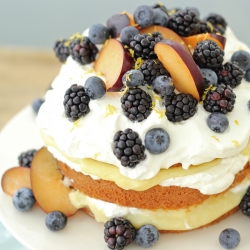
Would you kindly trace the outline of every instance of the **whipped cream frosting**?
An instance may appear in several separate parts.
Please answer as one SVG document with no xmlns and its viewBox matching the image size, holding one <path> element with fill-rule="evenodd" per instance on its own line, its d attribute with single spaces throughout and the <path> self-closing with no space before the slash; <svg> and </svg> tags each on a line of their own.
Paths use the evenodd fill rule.
<svg viewBox="0 0 250 250">
<path fill-rule="evenodd" d="M 47 92 L 45 97 L 46 101 L 42 106 L 37 117 L 37 122 L 40 129 L 45 133 L 53 138 L 59 148 L 69 156 L 75 158 L 90 158 L 115 165 L 119 168 L 121 174 L 130 178 L 140 180 L 149 179 L 156 175 L 161 168 L 166 169 L 177 163 L 181 163 L 184 169 L 188 169 L 190 165 L 195 165 L 210 161 L 216 158 L 228 158 L 238 155 L 246 146 L 248 142 L 250 134 L 250 126 L 249 119 L 250 113 L 247 107 L 247 102 L 250 98 L 250 83 L 243 80 L 240 86 L 236 87 L 234 91 L 236 95 L 236 103 L 233 111 L 227 115 L 229 122 L 229 126 L 228 130 L 220 134 L 214 132 L 207 127 L 206 120 L 209 114 L 203 107 L 202 104 L 198 104 L 197 111 L 195 115 L 186 121 L 179 123 L 169 122 L 164 114 L 164 107 L 153 92 L 144 88 L 152 97 L 155 104 L 155 108 L 146 120 L 139 123 L 134 123 L 127 118 L 123 113 L 120 101 L 122 93 L 108 93 L 102 98 L 98 100 L 91 100 L 89 104 L 90 109 L 90 113 L 73 123 L 68 120 L 64 112 L 63 100 L 65 92 L 72 84 L 84 85 L 86 79 L 93 75 L 97 75 L 93 70 L 93 63 L 88 65 L 81 66 L 69 56 L 66 63 L 62 67 L 59 74 L 53 82 L 52 89 Z M 170 147 L 163 153 L 158 155 L 154 155 L 145 150 L 146 155 L 146 159 L 132 169 L 123 167 L 113 153 L 112 144 L 114 134 L 119 130 L 124 130 L 130 128 L 137 132 L 143 141 L 147 130 L 158 127 L 162 128 L 167 131 L 170 137 Z M 237 39 L 228 27 L 226 33 L 227 43 L 225 49 L 225 57 L 224 62 L 230 61 L 231 56 L 236 50 L 243 49 L 249 51 L 248 47 Z M 241 166 L 238 171 L 243 167 Z"/>
</svg>

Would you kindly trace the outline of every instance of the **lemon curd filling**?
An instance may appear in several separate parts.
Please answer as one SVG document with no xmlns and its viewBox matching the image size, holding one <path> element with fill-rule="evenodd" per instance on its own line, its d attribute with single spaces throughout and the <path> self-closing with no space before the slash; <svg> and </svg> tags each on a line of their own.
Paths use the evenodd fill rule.
<svg viewBox="0 0 250 250">
<path fill-rule="evenodd" d="M 71 191 L 69 196 L 72 203 L 76 208 L 88 207 L 98 222 L 105 222 L 114 217 L 119 216 L 124 217 L 133 222 L 133 225 L 137 228 L 145 224 L 152 224 L 160 230 L 189 230 L 197 228 L 210 223 L 237 206 L 240 202 L 247 188 L 250 184 L 250 180 L 247 176 L 240 184 L 224 193 L 219 195 L 211 196 L 201 204 L 192 206 L 187 209 L 169 210 L 165 210 L 161 209 L 155 210 L 140 209 L 131 207 L 125 207 L 114 204 L 91 198 L 80 192 L 75 190 Z"/>
<path fill-rule="evenodd" d="M 75 170 L 84 174 L 89 175 L 94 179 L 99 179 L 116 182 L 116 185 L 126 190 L 144 191 L 156 185 L 169 186 L 173 185 L 176 186 L 187 187 L 199 189 L 201 193 L 209 195 L 219 193 L 225 190 L 233 183 L 235 175 L 244 168 L 249 159 L 250 153 L 250 142 L 248 143 L 246 148 L 239 154 L 233 157 L 222 159 L 216 159 L 212 161 L 194 166 L 191 166 L 187 171 L 180 166 L 173 167 L 168 169 L 161 169 L 156 176 L 148 180 L 134 180 L 122 175 L 116 166 L 95 160 L 91 159 L 78 159 L 67 156 L 64 152 L 59 149 L 53 139 L 42 132 L 42 137 L 52 154 L 59 160 L 65 163 Z"/>
</svg>

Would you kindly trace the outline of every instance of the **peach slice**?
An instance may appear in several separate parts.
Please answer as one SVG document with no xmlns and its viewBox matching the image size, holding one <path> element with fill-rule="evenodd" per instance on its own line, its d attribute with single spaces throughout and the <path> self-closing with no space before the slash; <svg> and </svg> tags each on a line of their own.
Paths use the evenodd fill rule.
<svg viewBox="0 0 250 250">
<path fill-rule="evenodd" d="M 29 168 L 21 166 L 17 167 L 14 167 L 9 169 L 3 174 L 1 183 L 3 191 L 8 194 L 12 196 L 14 195 L 17 190 L 24 187 L 31 188 L 30 173 L 30 168 Z"/>
<path fill-rule="evenodd" d="M 58 210 L 62 212 L 67 216 L 70 216 L 76 213 L 78 209 L 74 207 L 71 203 L 69 198 L 70 188 L 64 186 L 63 181 L 63 176 L 57 164 L 55 159 L 51 153 L 46 149 L 48 148 L 43 147 L 36 153 L 33 159 L 31 167 L 31 184 L 34 195 L 39 205 L 44 212 L 48 213 L 55 210 Z"/>
<path fill-rule="evenodd" d="M 195 63 L 192 57 L 184 48 L 183 46 L 178 43 L 171 40 L 163 40 L 155 44 L 154 51 L 157 55 L 159 60 L 163 63 L 164 67 L 168 70 L 174 82 L 175 86 L 177 90 L 183 93 L 190 94 L 199 101 L 203 94 L 205 88 L 203 79 L 201 73 L 199 69 Z"/>
<path fill-rule="evenodd" d="M 102 49 L 95 63 L 94 68 L 97 73 L 101 73 L 106 79 L 106 86 L 108 92 L 119 92 L 123 87 L 122 78 L 123 74 L 132 68 L 134 61 L 130 54 L 125 49 L 119 41 L 114 39 L 109 39 Z"/>
<path fill-rule="evenodd" d="M 196 46 L 198 42 L 205 40 L 211 40 L 217 43 L 219 47 L 223 50 L 224 50 L 226 42 L 226 38 L 223 36 L 218 34 L 212 33 L 202 33 L 204 34 L 199 34 L 187 37 L 182 37 L 183 40 L 189 48 L 194 49 Z"/>
<path fill-rule="evenodd" d="M 182 38 L 176 33 L 170 29 L 167 28 L 162 26 L 157 26 L 153 25 L 155 26 L 151 26 L 144 28 L 143 28 L 139 30 L 140 34 L 143 34 L 157 32 L 161 33 L 164 39 L 167 39 L 172 40 L 182 45 L 189 54 L 191 55 L 191 53 L 188 47 Z"/>
</svg>

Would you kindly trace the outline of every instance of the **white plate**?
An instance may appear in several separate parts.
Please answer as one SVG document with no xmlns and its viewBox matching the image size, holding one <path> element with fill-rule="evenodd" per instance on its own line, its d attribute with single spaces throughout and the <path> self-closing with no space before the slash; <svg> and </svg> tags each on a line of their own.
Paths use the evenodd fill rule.
<svg viewBox="0 0 250 250">
<path fill-rule="evenodd" d="M 56 232 L 52 232 L 47 229 L 45 225 L 45 218 L 46 214 L 37 206 L 33 208 L 30 212 L 19 212 L 13 206 L 11 197 L 7 195 L 0 188 L 0 219 L 5 226 L 20 243 L 29 249 L 36 250 L 80 250 L 84 249 L 99 250 L 106 250 L 108 249 L 103 239 L 103 224 L 97 222 L 80 211 L 75 215 L 69 218 L 67 226 L 63 230 Z M 168 249 L 173 250 L 177 249 L 198 250 L 219 250 L 223 249 L 220 245 L 218 240 L 220 232 L 224 229 L 229 227 L 237 229 L 241 236 L 241 241 L 236 250 L 248 250 L 250 243 L 249 233 L 250 227 L 250 222 L 248 218 L 239 212 L 217 224 L 204 229 L 200 229 L 180 234 L 162 234 L 156 245 L 150 249 L 157 250 Z M 35 123 L 35 116 L 32 111 L 31 107 L 27 107 L 19 113 L 9 122 L 0 135 L 0 177 L 9 168 L 17 165 L 17 158 L 20 153 L 34 148 L 39 149 L 43 144 L 40 138 L 38 130 Z M 142 248 L 133 243 L 124 249 L 138 250 Z"/>
</svg>

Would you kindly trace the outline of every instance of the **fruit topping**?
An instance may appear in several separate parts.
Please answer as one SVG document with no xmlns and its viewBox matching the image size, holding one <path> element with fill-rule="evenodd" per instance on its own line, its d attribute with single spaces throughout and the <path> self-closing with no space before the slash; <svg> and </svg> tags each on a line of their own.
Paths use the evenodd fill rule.
<svg viewBox="0 0 250 250">
<path fill-rule="evenodd" d="M 250 70 L 247 70 L 245 73 L 245 77 L 246 81 L 250 82 Z"/>
<path fill-rule="evenodd" d="M 143 144 L 142 145 L 142 141 L 139 137 L 138 133 L 133 131 L 133 130 L 128 128 L 127 130 L 121 131 L 116 132 L 113 139 L 114 143 L 114 147 L 113 152 L 116 157 L 121 161 L 121 165 L 125 167 L 133 168 L 142 161 L 146 158 L 146 155 L 144 154 L 145 148 Z"/>
<path fill-rule="evenodd" d="M 23 152 L 18 156 L 18 160 L 19 166 L 27 167 L 30 168 L 33 158 L 37 151 L 38 150 L 32 149 L 25 152 Z"/>
<path fill-rule="evenodd" d="M 182 45 L 189 54 L 191 55 L 190 49 L 189 48 L 186 44 L 183 39 L 184 39 L 183 37 L 181 38 L 180 36 L 170 29 L 165 27 L 152 25 L 152 26 L 147 27 L 139 30 L 140 34 L 146 34 L 156 32 L 160 32 L 164 39 L 169 39 L 178 43 Z"/>
<path fill-rule="evenodd" d="M 205 40 L 209 40 L 213 41 L 223 50 L 226 44 L 226 38 L 223 36 L 218 34 L 212 33 L 201 33 L 203 34 L 198 34 L 191 36 L 186 37 L 182 37 L 183 41 L 192 49 L 194 49 L 197 45 L 200 42 Z"/>
<path fill-rule="evenodd" d="M 123 218 L 120 217 L 111 219 L 104 224 L 104 239 L 110 249 L 114 249 L 121 250 L 126 246 L 133 242 L 135 238 L 136 231 L 132 224 L 127 220 Z"/>
<path fill-rule="evenodd" d="M 143 5 L 138 7 L 137 7 L 134 12 L 134 19 L 137 24 L 142 27 L 146 27 L 152 25 L 154 20 L 154 15 L 153 8 L 149 6 L 145 5 Z"/>
<path fill-rule="evenodd" d="M 250 99 L 247 104 L 249 111 L 250 109 Z"/>
<path fill-rule="evenodd" d="M 244 76 L 244 73 L 242 69 L 238 66 L 236 62 L 226 62 L 222 67 L 218 69 L 217 73 L 218 77 L 218 83 L 222 83 L 226 85 L 228 85 L 232 88 L 234 88 L 240 84 Z"/>
<path fill-rule="evenodd" d="M 129 16 L 125 13 L 121 13 L 119 14 L 115 14 L 108 19 L 107 23 L 107 27 L 109 30 L 111 37 L 114 38 L 118 37 L 122 30 L 124 28 L 130 25 L 130 21 L 131 23 Z"/>
<path fill-rule="evenodd" d="M 234 52 L 231 58 L 232 63 L 233 62 L 236 62 L 241 69 L 245 71 L 246 71 L 250 69 L 250 53 L 244 50 L 239 50 L 235 52 Z"/>
<path fill-rule="evenodd" d="M 179 11 L 178 11 L 170 17 L 168 23 L 168 27 L 174 31 L 179 35 L 184 37 L 193 35 L 198 33 L 199 29 L 199 23 L 200 21 L 199 16 L 196 11 L 187 8 Z"/>
<path fill-rule="evenodd" d="M 162 75 L 165 76 L 170 76 L 169 72 L 165 69 L 162 63 L 157 59 L 147 59 L 149 60 L 145 60 L 139 69 L 143 74 L 144 76 L 144 78 L 148 85 L 152 85 L 153 80 L 157 77 Z"/>
<path fill-rule="evenodd" d="M 217 86 L 218 84 L 218 77 L 216 73 L 211 69 L 206 68 L 202 68 L 200 69 L 203 79 L 204 79 L 205 87 L 206 88 L 210 87 L 208 86 L 210 85 Z"/>
<path fill-rule="evenodd" d="M 242 211 L 242 213 L 250 218 L 250 186 L 249 186 L 239 205 L 239 206 Z"/>
<path fill-rule="evenodd" d="M 63 103 L 65 111 L 66 116 L 73 122 L 77 120 L 81 117 L 83 117 L 90 112 L 89 106 L 90 98 L 86 92 L 83 86 L 75 84 L 72 84 L 70 88 L 66 90 Z"/>
<path fill-rule="evenodd" d="M 48 148 L 42 147 L 36 154 L 32 162 L 31 170 L 30 174 L 31 182 L 32 189 L 37 202 L 41 208 L 45 213 L 49 213 L 56 210 L 63 212 L 66 216 L 70 216 L 76 213 L 79 210 L 73 206 L 69 198 L 70 188 L 65 186 L 63 182 L 63 176 L 55 159 L 51 153 L 46 149 Z"/>
<path fill-rule="evenodd" d="M 32 103 L 32 108 L 35 113 L 36 114 L 37 114 L 41 106 L 45 101 L 44 99 L 35 99 Z"/>
<path fill-rule="evenodd" d="M 166 13 L 168 14 L 168 10 L 167 10 L 166 6 L 165 6 L 161 3 L 159 2 L 151 6 L 153 9 L 160 9 Z"/>
<path fill-rule="evenodd" d="M 135 35 L 139 34 L 139 30 L 133 26 L 130 26 L 123 28 L 120 35 L 120 39 L 123 44 L 128 45 L 129 45 L 131 41 Z"/>
<path fill-rule="evenodd" d="M 158 42 L 155 46 L 155 53 L 157 54 L 158 58 L 162 63 L 168 72 L 169 72 L 177 90 L 182 93 L 190 94 L 199 101 L 203 94 L 205 87 L 203 78 L 199 69 L 190 55 L 182 45 L 178 43 L 171 40 L 165 40 Z"/>
<path fill-rule="evenodd" d="M 32 191 L 30 188 L 25 187 L 17 190 L 13 197 L 13 203 L 16 209 L 23 212 L 31 210 L 31 209 L 34 205 L 36 201 L 36 200 Z"/>
<path fill-rule="evenodd" d="M 204 109 L 209 112 L 213 113 L 214 112 L 220 112 L 225 114 L 232 111 L 234 107 L 235 101 L 236 96 L 232 89 L 229 85 L 220 84 L 216 87 L 213 87 L 209 89 L 207 93 L 204 97 L 203 104 Z"/>
<path fill-rule="evenodd" d="M 222 34 L 222 36 L 225 32 L 227 25 L 226 21 L 225 20 L 221 15 L 213 13 L 210 14 L 206 17 L 203 19 L 203 21 L 211 23 L 213 27 L 213 32 Z"/>
<path fill-rule="evenodd" d="M 200 34 L 205 33 L 211 33 L 212 31 L 212 26 L 207 23 L 209 22 L 202 22 L 202 20 L 199 24 L 199 29 L 198 33 Z"/>
<path fill-rule="evenodd" d="M 186 120 L 193 116 L 194 115 L 196 111 L 196 107 L 198 103 L 198 102 L 192 95 L 188 94 L 178 93 L 180 94 L 176 94 L 172 93 L 174 94 L 170 96 L 166 96 L 164 99 L 164 103 L 166 110 L 165 114 L 169 121 L 174 122 L 181 122 L 182 120 Z"/>
<path fill-rule="evenodd" d="M 3 174 L 1 182 L 2 188 L 4 192 L 12 196 L 13 196 L 16 191 L 20 188 L 27 187 L 27 188 L 31 188 L 30 175 L 30 168 L 24 167 L 14 167 L 9 169 Z"/>
<path fill-rule="evenodd" d="M 238 231 L 234 229 L 230 228 L 227 228 L 222 231 L 219 236 L 219 241 L 222 247 L 226 249 L 233 249 L 235 248 L 239 245 L 240 241 L 240 235 Z"/>
<path fill-rule="evenodd" d="M 141 71 L 137 70 L 129 70 L 123 75 L 122 80 L 123 84 L 128 87 L 131 88 L 141 86 L 145 84 L 144 77 L 143 73 Z"/>
<path fill-rule="evenodd" d="M 229 126 L 229 122 L 227 116 L 225 114 L 218 112 L 214 112 L 209 115 L 207 119 L 207 124 L 210 129 L 215 132 L 220 133 L 224 132 L 228 127 Z"/>
<path fill-rule="evenodd" d="M 218 45 L 218 44 L 213 41 L 209 40 L 205 40 L 198 43 L 194 50 L 193 57 L 194 60 L 199 67 L 204 68 L 209 68 L 214 69 L 219 67 L 223 65 L 222 64 L 224 59 L 224 52 Z"/>
<path fill-rule="evenodd" d="M 128 89 L 122 97 L 121 100 L 122 105 L 121 106 L 126 116 L 133 122 L 141 122 L 149 116 L 152 110 L 152 100 L 149 94 L 148 94 L 143 90 L 139 88 L 135 88 L 131 89 Z"/>
<path fill-rule="evenodd" d="M 153 24 L 155 25 L 164 26 L 162 27 L 167 27 L 168 25 L 168 21 L 169 17 L 168 17 L 167 13 L 160 8 L 156 8 L 154 9 L 153 10 L 154 16 L 153 20 Z"/>
<path fill-rule="evenodd" d="M 152 88 L 154 92 L 162 97 L 171 95 L 174 92 L 175 88 L 172 78 L 168 76 L 163 75 L 161 76 L 157 76 L 159 77 L 155 78 L 152 84 Z"/>
<path fill-rule="evenodd" d="M 156 244 L 159 239 L 160 235 L 158 230 L 157 229 L 157 228 L 150 224 L 146 224 L 139 228 L 136 232 L 135 240 L 138 245 L 144 248 L 148 248 Z"/>
<path fill-rule="evenodd" d="M 107 39 L 109 39 L 110 34 L 109 33 L 109 29 L 105 26 L 101 24 L 94 24 L 89 28 L 89 32 L 88 36 L 90 41 L 94 44 L 104 44 Z"/>
<path fill-rule="evenodd" d="M 150 153 L 155 154 L 160 154 L 164 152 L 168 149 L 170 143 L 170 139 L 169 135 L 164 129 L 160 128 L 154 128 L 146 132 L 144 144 L 145 142 L 145 147 Z"/>
<path fill-rule="evenodd" d="M 63 213 L 59 211 L 52 211 L 46 215 L 45 223 L 47 228 L 52 231 L 57 231 L 63 229 L 67 224 L 67 216 Z"/>
<path fill-rule="evenodd" d="M 88 37 L 84 37 L 80 35 L 78 35 L 70 42 L 69 47 L 70 54 L 74 60 L 75 60 L 82 65 L 85 65 L 95 61 L 96 56 L 98 52 L 98 51 L 97 47 L 92 43 Z"/>
<path fill-rule="evenodd" d="M 122 90 L 124 86 L 122 82 L 122 77 L 127 71 L 131 70 L 134 63 L 133 59 L 129 53 L 124 47 L 122 43 L 114 39 L 110 39 L 103 47 L 94 65 L 95 72 L 99 72 L 105 77 L 106 81 L 106 87 L 108 92 L 117 91 L 117 92 Z"/>
<path fill-rule="evenodd" d="M 65 39 L 64 40 L 60 40 L 56 41 L 54 48 L 55 53 L 59 60 L 63 63 L 65 62 L 67 58 L 70 54 L 68 46 L 67 46 L 64 44 L 68 41 Z"/>
<path fill-rule="evenodd" d="M 106 91 L 106 87 L 105 83 L 100 77 L 92 76 L 93 77 L 89 77 L 85 82 L 85 83 L 84 87 L 85 91 L 89 97 L 93 100 L 102 98 L 105 95 Z"/>
<path fill-rule="evenodd" d="M 139 34 L 135 36 L 134 37 L 131 41 L 130 43 L 130 47 L 134 52 L 134 56 L 135 58 L 142 57 L 142 59 L 156 59 L 157 57 L 155 53 L 154 52 L 154 48 L 157 43 L 163 39 L 162 35 L 158 32 L 152 32 L 154 33 L 144 34 Z"/>
</svg>

